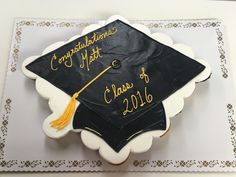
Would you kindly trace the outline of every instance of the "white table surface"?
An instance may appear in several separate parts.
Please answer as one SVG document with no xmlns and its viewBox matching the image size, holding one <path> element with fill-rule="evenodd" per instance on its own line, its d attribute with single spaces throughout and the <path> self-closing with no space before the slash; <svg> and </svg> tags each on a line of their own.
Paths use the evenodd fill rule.
<svg viewBox="0 0 236 177">
<path fill-rule="evenodd" d="M 166 19 L 176 19 L 207 18 L 217 18 L 221 19 L 226 27 L 227 42 L 234 78 L 236 78 L 236 71 L 233 70 L 236 68 L 236 21 L 236 1 L 207 1 L 197 0 L 193 1 L 189 0 L 186 1 L 182 0 L 163 1 L 155 0 L 83 0 L 14 0 L 0 0 L 0 96 L 2 95 L 2 91 L 10 47 L 13 27 L 15 17 L 46 18 L 82 19 L 105 19 L 113 14 L 119 14 L 129 19 L 151 20 Z M 130 176 L 143 177 L 162 176 L 166 177 L 173 176 L 177 177 L 181 176 L 236 176 L 236 173 L 150 173 L 100 173 L 66 173 L 67 176 L 90 176 L 92 175 L 110 177 L 122 176 L 123 177 Z M 32 173 L 0 173 L 0 177 L 7 176 L 13 177 L 16 176 L 32 176 Z M 65 176 L 65 173 L 34 173 L 33 176 Z M 236 82 L 236 79 L 234 79 L 234 86 Z"/>
</svg>

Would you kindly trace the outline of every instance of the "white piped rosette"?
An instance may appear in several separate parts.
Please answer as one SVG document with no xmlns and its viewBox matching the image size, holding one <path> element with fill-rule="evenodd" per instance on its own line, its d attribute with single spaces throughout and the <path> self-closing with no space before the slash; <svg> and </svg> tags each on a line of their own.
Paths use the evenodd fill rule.
<svg viewBox="0 0 236 177">
<path fill-rule="evenodd" d="M 134 138 L 130 141 L 118 152 L 114 151 L 102 138 L 95 134 L 87 130 L 79 129 L 74 130 L 72 124 L 73 118 L 70 122 L 66 127 L 59 131 L 51 126 L 49 123 L 56 119 L 62 114 L 71 98 L 71 97 L 44 79 L 40 77 L 32 72 L 26 69 L 27 65 L 39 57 L 46 54 L 75 39 L 81 36 L 79 35 L 73 36 L 70 40 L 58 42 L 53 44 L 49 46 L 43 51 L 41 55 L 36 56 L 32 56 L 24 60 L 22 66 L 22 70 L 25 75 L 30 78 L 36 80 L 36 89 L 40 95 L 44 98 L 48 100 L 49 106 L 52 112 L 44 121 L 43 126 L 43 130 L 48 137 L 55 138 L 60 138 L 66 135 L 69 131 L 80 132 L 82 141 L 85 146 L 93 150 L 98 150 L 99 153 L 104 159 L 113 164 L 119 164 L 125 161 L 128 157 L 130 153 L 140 153 L 148 151 L 152 145 L 153 138 L 158 138 L 165 134 L 169 128 L 170 124 L 170 118 L 181 112 L 184 106 L 184 98 L 189 97 L 193 92 L 195 88 L 195 83 L 203 81 L 209 78 L 211 73 L 211 69 L 209 65 L 203 60 L 195 59 L 193 50 L 189 47 L 183 44 L 174 44 L 172 39 L 168 36 L 164 34 L 160 33 L 151 33 L 149 29 L 145 26 L 141 24 L 130 24 L 128 20 L 121 16 L 115 15 L 109 18 L 105 22 L 101 21 L 97 24 L 93 24 L 88 26 L 83 30 L 81 35 L 84 35 L 118 19 L 128 24 L 159 42 L 171 47 L 189 57 L 197 61 L 205 66 L 205 68 L 202 72 L 189 82 L 183 87 L 167 98 L 162 102 L 165 110 L 166 116 L 166 122 L 167 126 L 166 130 L 155 130 L 146 132 L 139 135 Z M 80 104 L 77 100 L 76 107 Z"/>
</svg>

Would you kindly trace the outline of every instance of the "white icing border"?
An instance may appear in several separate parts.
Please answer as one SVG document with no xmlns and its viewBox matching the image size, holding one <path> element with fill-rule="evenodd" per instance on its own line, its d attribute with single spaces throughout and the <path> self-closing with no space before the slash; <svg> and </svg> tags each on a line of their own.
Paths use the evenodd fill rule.
<svg viewBox="0 0 236 177">
<path fill-rule="evenodd" d="M 70 131 L 81 132 L 81 138 L 84 145 L 93 150 L 98 150 L 100 155 L 109 162 L 113 164 L 119 164 L 125 161 L 129 157 L 130 152 L 135 153 L 141 153 L 149 150 L 152 145 L 153 138 L 162 136 L 169 128 L 170 122 L 169 118 L 174 116 L 179 113 L 183 109 L 184 105 L 184 98 L 189 97 L 195 89 L 195 83 L 205 80 L 210 76 L 211 72 L 210 66 L 203 60 L 196 60 L 207 67 L 196 77 L 180 89 L 163 101 L 163 103 L 166 114 L 167 129 L 164 131 L 158 130 L 146 132 L 141 134 L 134 138 L 125 146 L 117 153 L 102 139 L 97 135 L 86 130 L 73 130 L 72 124 L 73 118 L 70 123 L 70 124 L 63 129 L 59 131 L 51 127 L 49 123 L 53 120 L 57 118 L 64 110 L 71 98 L 71 97 L 66 94 L 62 91 L 44 79 L 31 72 L 24 67 L 39 57 L 40 56 L 32 56 L 26 59 L 25 59 L 22 65 L 22 70 L 25 75 L 30 78 L 36 80 L 36 89 L 40 95 L 44 98 L 49 100 L 48 103 L 51 110 L 52 114 L 48 116 L 45 120 L 43 124 L 43 129 L 46 135 L 52 138 L 59 138 L 66 135 Z M 107 21 L 101 22 L 98 24 L 94 24 L 90 25 L 83 30 L 81 35 L 84 35 L 101 27 L 118 19 L 130 25 L 148 35 L 154 39 L 177 50 L 182 53 L 191 58 L 194 59 L 194 54 L 191 48 L 185 45 L 181 44 L 173 44 L 172 39 L 168 36 L 164 34 L 160 33 L 155 33 L 151 34 L 150 30 L 143 25 L 139 24 L 130 24 L 128 20 L 118 15 L 110 16 Z M 42 55 L 54 50 L 59 47 L 79 37 L 79 35 L 76 35 L 69 40 L 65 42 L 64 41 L 55 43 L 47 47 L 42 53 Z M 77 100 L 77 106 L 80 104 Z"/>
</svg>

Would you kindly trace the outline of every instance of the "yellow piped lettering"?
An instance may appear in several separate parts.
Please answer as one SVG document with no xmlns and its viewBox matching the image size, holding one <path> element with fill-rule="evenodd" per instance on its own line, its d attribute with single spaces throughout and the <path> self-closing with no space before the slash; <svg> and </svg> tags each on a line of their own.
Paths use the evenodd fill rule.
<svg viewBox="0 0 236 177">
<path fill-rule="evenodd" d="M 89 65 L 93 63 L 93 61 L 94 61 L 99 58 L 102 58 L 101 52 L 102 48 L 97 47 L 91 49 L 91 54 L 89 54 L 86 48 L 93 45 L 95 43 L 108 37 L 113 35 L 118 31 L 116 27 L 114 27 L 112 28 L 107 30 L 102 33 L 96 33 L 95 31 L 91 37 L 85 36 L 84 38 L 84 42 L 78 42 L 74 48 L 70 49 L 63 55 L 59 57 L 58 58 L 54 52 L 54 54 L 51 59 L 50 62 L 51 68 L 54 72 L 55 71 L 59 68 L 54 66 L 63 65 L 68 68 L 73 66 L 73 56 L 77 53 L 84 49 L 81 54 L 82 58 L 81 61 L 80 68 L 84 68 L 88 71 L 90 70 Z M 86 68 L 85 66 L 86 63 Z"/>
</svg>

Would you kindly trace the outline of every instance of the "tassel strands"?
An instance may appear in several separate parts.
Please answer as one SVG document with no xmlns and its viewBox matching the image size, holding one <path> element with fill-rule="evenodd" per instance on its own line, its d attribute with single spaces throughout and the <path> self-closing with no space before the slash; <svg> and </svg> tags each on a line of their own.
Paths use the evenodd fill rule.
<svg viewBox="0 0 236 177">
<path fill-rule="evenodd" d="M 78 92 L 74 93 L 72 97 L 65 110 L 61 116 L 55 120 L 51 122 L 50 123 L 52 127 L 57 129 L 58 131 L 64 128 L 69 124 L 72 117 L 75 111 L 76 107 L 76 100 L 80 94 L 81 93 L 90 85 L 106 72 L 113 67 L 111 66 L 109 66 L 101 72 L 89 82 L 84 86 Z"/>
<path fill-rule="evenodd" d="M 58 130 L 60 130 L 67 126 L 69 124 L 70 120 L 73 115 L 75 111 L 76 103 L 76 99 L 78 96 L 78 95 L 76 92 L 72 97 L 63 114 L 57 119 L 51 122 L 50 121 L 51 126 L 57 129 Z"/>
</svg>

